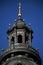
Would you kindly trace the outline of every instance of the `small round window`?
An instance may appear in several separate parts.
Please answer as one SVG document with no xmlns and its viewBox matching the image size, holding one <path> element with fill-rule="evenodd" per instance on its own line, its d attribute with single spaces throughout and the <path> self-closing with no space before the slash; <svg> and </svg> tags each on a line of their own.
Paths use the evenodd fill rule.
<svg viewBox="0 0 43 65">
<path fill-rule="evenodd" d="M 16 64 L 19 65 L 23 65 L 20 63 Z"/>
</svg>

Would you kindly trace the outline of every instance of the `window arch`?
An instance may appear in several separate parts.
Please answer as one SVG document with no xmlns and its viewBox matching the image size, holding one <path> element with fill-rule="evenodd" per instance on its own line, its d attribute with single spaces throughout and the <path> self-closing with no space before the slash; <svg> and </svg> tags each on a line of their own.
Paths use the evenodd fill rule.
<svg viewBox="0 0 43 65">
<path fill-rule="evenodd" d="M 18 43 L 22 43 L 22 35 L 18 35 Z"/>
<path fill-rule="evenodd" d="M 14 44 L 14 37 L 11 38 L 11 43 Z"/>
</svg>

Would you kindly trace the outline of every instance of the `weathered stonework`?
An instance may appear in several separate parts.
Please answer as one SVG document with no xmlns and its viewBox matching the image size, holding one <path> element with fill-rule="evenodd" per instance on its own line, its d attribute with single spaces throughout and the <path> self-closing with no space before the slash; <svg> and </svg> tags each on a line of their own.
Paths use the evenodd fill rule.
<svg viewBox="0 0 43 65">
<path fill-rule="evenodd" d="M 8 49 L 4 50 L 3 51 L 0 57 L 0 65 L 41 65 L 41 58 L 40 58 L 38 50 L 37 50 L 33 48 L 32 47 L 32 43 L 33 35 L 32 37 L 33 32 L 31 28 L 29 27 L 31 26 L 27 26 L 24 22 L 21 16 L 21 11 L 20 13 L 21 9 L 20 11 L 21 7 L 21 5 L 19 5 L 19 9 L 18 18 L 15 24 L 10 28 L 9 29 L 7 32 L 8 36 L 8 41 L 9 45 Z"/>
</svg>

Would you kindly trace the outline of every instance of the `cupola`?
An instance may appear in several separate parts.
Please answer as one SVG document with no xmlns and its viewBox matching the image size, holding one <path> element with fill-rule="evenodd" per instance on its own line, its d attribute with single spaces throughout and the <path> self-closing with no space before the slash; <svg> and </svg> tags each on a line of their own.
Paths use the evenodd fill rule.
<svg viewBox="0 0 43 65">
<path fill-rule="evenodd" d="M 29 25 L 27 26 L 23 20 L 22 18 L 21 9 L 21 4 L 19 2 L 18 13 L 18 18 L 13 26 L 10 28 L 9 29 L 7 32 L 8 36 L 9 46 L 11 49 L 12 47 L 17 48 L 15 47 L 20 48 L 18 47 L 23 48 L 21 47 L 25 48 L 29 46 L 31 46 L 32 38 L 33 37 L 32 34 L 33 32 Z"/>
</svg>

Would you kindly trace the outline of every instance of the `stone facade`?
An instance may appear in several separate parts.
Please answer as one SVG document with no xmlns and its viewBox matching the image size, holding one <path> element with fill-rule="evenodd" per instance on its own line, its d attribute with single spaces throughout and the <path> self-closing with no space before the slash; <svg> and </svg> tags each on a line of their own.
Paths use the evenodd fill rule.
<svg viewBox="0 0 43 65">
<path fill-rule="evenodd" d="M 33 34 L 32 36 L 33 32 L 32 30 L 29 25 L 28 27 L 23 20 L 21 16 L 22 15 L 21 12 L 21 6 L 19 3 L 18 11 L 19 11 L 18 15 L 18 19 L 17 19 L 15 24 L 10 28 L 9 29 L 7 32 L 8 36 L 8 41 L 9 45 L 8 49 L 4 50 L 2 50 L 2 53 L 0 57 L 0 65 L 41 65 L 41 59 L 39 55 L 39 53 L 37 49 L 32 48 L 32 44 Z"/>
</svg>

